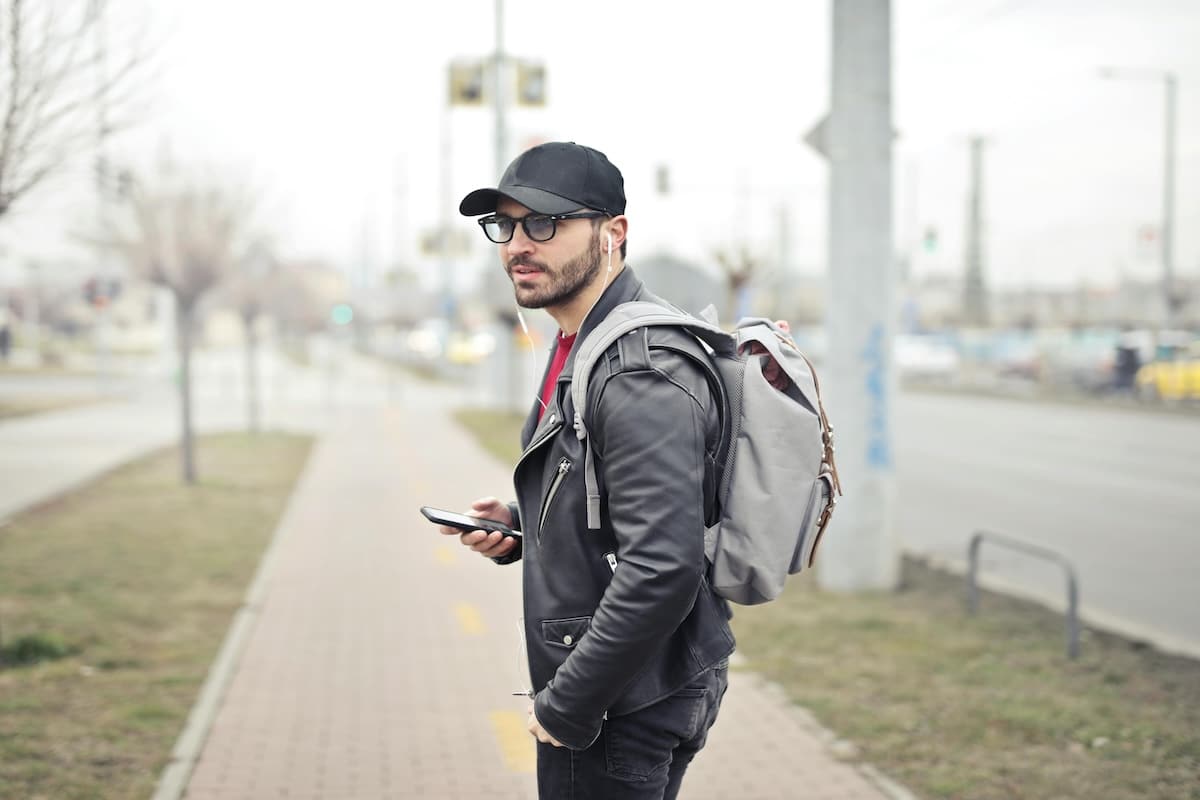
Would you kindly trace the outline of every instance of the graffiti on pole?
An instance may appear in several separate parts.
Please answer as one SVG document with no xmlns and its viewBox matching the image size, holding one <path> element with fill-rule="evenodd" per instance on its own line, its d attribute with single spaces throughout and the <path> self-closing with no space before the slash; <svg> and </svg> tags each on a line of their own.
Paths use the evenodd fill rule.
<svg viewBox="0 0 1200 800">
<path fill-rule="evenodd" d="M 891 468 L 892 456 L 890 447 L 888 406 L 889 398 L 887 394 L 885 339 L 883 325 L 876 324 L 871 330 L 861 355 L 866 367 L 865 391 L 869 402 L 867 436 L 867 458 L 869 466 L 880 469 Z"/>
</svg>

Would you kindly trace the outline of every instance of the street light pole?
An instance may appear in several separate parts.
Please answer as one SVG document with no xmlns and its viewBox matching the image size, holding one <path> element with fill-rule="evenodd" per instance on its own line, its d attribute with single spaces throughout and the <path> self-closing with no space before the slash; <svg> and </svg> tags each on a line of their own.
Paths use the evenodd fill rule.
<svg viewBox="0 0 1200 800">
<path fill-rule="evenodd" d="M 1177 300 L 1174 287 L 1174 226 L 1176 138 L 1177 117 L 1176 112 L 1177 79 L 1174 73 L 1166 70 L 1102 68 L 1100 72 L 1101 77 L 1113 79 L 1149 80 L 1163 83 L 1165 92 L 1163 197 L 1160 240 L 1163 277 L 1162 288 L 1165 306 L 1166 328 L 1173 325 Z"/>
<path fill-rule="evenodd" d="M 507 164 L 508 141 L 506 120 L 505 116 L 507 99 L 506 92 L 506 65 L 503 50 L 503 0 L 495 0 L 495 44 L 493 78 L 494 82 L 494 123 L 495 171 L 498 179 L 503 172 Z"/>
<path fill-rule="evenodd" d="M 1177 301 L 1174 282 L 1174 226 L 1176 135 L 1176 106 L 1177 80 L 1173 73 L 1168 72 L 1164 74 L 1165 88 L 1165 109 L 1163 207 L 1162 240 L 1162 252 L 1164 275 L 1164 288 L 1168 328 L 1173 324 Z"/>
</svg>

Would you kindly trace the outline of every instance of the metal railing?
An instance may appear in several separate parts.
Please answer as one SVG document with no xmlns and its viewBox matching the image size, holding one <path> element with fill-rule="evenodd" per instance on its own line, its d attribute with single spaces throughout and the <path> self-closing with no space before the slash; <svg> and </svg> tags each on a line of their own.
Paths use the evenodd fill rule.
<svg viewBox="0 0 1200 800">
<path fill-rule="evenodd" d="M 1080 631 L 1078 612 L 1078 582 L 1074 567 L 1062 554 L 1048 548 L 992 532 L 978 531 L 971 536 L 968 551 L 968 570 L 967 574 L 968 596 L 968 612 L 973 615 L 978 612 L 979 592 L 977 575 L 979 566 L 979 553 L 984 540 L 1056 563 L 1063 568 L 1067 584 L 1067 606 L 1066 613 L 1067 657 L 1072 660 L 1078 658 Z"/>
</svg>

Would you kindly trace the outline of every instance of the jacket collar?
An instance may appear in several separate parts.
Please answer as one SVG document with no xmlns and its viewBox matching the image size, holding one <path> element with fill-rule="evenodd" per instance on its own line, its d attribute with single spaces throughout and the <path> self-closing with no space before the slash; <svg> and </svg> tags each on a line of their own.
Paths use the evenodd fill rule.
<svg viewBox="0 0 1200 800">
<path fill-rule="evenodd" d="M 626 265 L 607 287 L 585 318 L 557 381 L 560 385 L 571 380 L 576 352 L 580 343 L 610 313 L 621 303 L 641 299 L 650 299 L 651 295 L 630 267 Z M 522 446 L 526 445 L 532 440 L 539 425 L 538 417 L 539 403 L 535 400 L 526 420 L 522 433 Z M 537 387 L 539 395 L 547 372 L 543 372 L 542 380 Z M 549 411 L 543 418 L 542 422 L 547 422 Z M 560 395 L 561 391 L 556 391 L 555 396 Z M 559 346 L 556 339 L 555 347 Z"/>
<path fill-rule="evenodd" d="M 578 346 L 598 324 L 621 303 L 641 299 L 647 291 L 643 283 L 627 264 L 617 276 L 606 288 L 593 307 L 585 317 L 558 380 L 560 383 L 571 379 L 575 359 Z"/>
</svg>

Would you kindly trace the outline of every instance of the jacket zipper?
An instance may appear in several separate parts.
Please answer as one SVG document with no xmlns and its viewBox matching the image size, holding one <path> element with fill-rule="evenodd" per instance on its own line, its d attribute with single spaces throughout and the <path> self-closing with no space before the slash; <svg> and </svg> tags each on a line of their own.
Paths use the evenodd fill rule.
<svg viewBox="0 0 1200 800">
<path fill-rule="evenodd" d="M 617 559 L 614 552 L 606 552 L 604 556 L 611 570 L 614 574 L 618 563 Z"/>
<path fill-rule="evenodd" d="M 541 533 L 553 501 L 557 493 L 559 488 L 572 466 L 572 462 L 564 456 L 558 463 L 557 472 L 548 490 L 539 520 L 538 535 L 538 541 L 541 542 Z"/>
<path fill-rule="evenodd" d="M 513 469 L 514 476 L 528 455 L 554 436 L 563 427 L 556 414 L 552 412 L 546 423 L 546 427 L 541 436 L 531 442 L 521 455 Z M 525 514 L 525 509 L 521 508 L 520 494 L 518 491 L 517 502 L 519 515 L 523 521 L 529 519 Z M 540 541 L 540 525 L 537 539 Z"/>
</svg>

